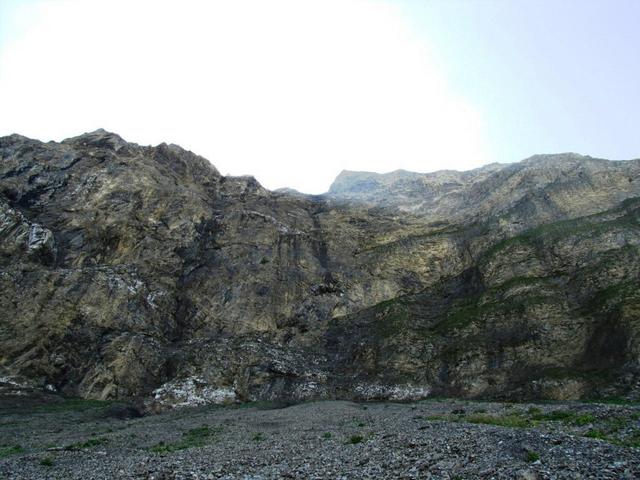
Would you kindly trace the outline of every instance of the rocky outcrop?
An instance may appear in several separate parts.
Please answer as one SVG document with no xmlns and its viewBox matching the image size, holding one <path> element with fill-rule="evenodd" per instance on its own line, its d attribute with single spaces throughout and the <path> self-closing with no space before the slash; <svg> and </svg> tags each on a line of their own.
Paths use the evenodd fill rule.
<svg viewBox="0 0 640 480">
<path fill-rule="evenodd" d="M 614 162 L 575 155 L 537 156 L 517 164 L 493 165 L 467 172 L 364 174 L 343 172 L 325 196 L 310 196 L 288 191 L 269 192 L 251 177 L 224 177 L 206 160 L 175 145 L 138 146 L 102 130 L 59 142 L 44 143 L 14 135 L 0 139 L 0 374 L 16 384 L 94 398 L 144 397 L 154 406 L 264 399 L 349 398 L 415 398 L 431 394 L 517 398 L 574 398 L 601 395 L 640 395 L 640 366 L 638 283 L 640 160 Z"/>
</svg>

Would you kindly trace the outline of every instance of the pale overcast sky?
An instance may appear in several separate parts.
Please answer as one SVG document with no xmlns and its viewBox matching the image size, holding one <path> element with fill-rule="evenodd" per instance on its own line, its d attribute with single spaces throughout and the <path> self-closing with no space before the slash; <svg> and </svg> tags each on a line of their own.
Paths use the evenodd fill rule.
<svg viewBox="0 0 640 480">
<path fill-rule="evenodd" d="M 173 1 L 151 0 L 0 0 L 0 135 L 18 133 L 43 140 L 58 140 L 102 127 L 138 144 L 176 143 L 211 160 L 223 174 L 252 174 L 268 188 L 291 187 L 310 193 L 324 192 L 341 169 L 387 172 L 400 168 L 425 172 L 444 168 L 467 169 L 495 161 L 516 161 L 533 154 L 571 151 L 613 159 L 640 158 L 640 27 L 640 1 L 634 0 L 495 0 L 391 1 L 339 0 Z"/>
</svg>

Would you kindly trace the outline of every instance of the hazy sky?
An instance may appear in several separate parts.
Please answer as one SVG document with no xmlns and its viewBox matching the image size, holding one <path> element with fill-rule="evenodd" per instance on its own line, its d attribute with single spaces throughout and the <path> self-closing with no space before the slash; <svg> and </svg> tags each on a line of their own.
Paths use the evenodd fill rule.
<svg viewBox="0 0 640 480">
<path fill-rule="evenodd" d="M 176 143 L 208 158 L 225 174 L 252 174 L 269 189 L 288 186 L 310 193 L 323 193 L 341 169 L 385 172 L 400 168 L 425 172 L 444 168 L 467 169 L 495 161 L 516 161 L 533 154 L 571 151 L 613 159 L 640 158 L 640 0 L 377 1 L 351 0 L 164 1 L 160 0 L 0 0 L 0 135 L 18 133 L 43 140 L 58 140 L 102 127 L 140 144 Z"/>
</svg>

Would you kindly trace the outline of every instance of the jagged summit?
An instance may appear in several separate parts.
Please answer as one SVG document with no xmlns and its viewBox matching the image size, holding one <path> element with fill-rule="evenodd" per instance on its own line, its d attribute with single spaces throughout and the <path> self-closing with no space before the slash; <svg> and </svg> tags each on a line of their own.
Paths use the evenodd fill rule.
<svg viewBox="0 0 640 480">
<path fill-rule="evenodd" d="M 101 128 L 94 131 L 85 133 L 80 135 L 63 140 L 62 143 L 80 144 L 86 146 L 103 147 L 112 149 L 116 151 L 127 145 L 126 141 L 116 133 L 109 132 Z"/>
<path fill-rule="evenodd" d="M 496 163 L 463 172 L 446 170 L 429 173 L 415 173 L 401 170 L 384 174 L 344 171 L 338 176 L 326 194 L 328 198 L 371 206 L 380 206 L 421 215 L 436 220 L 465 218 L 497 212 L 501 208 L 510 208 L 518 202 L 536 202 L 531 206 L 534 217 L 546 218 L 548 211 L 552 209 L 558 212 L 565 210 L 564 202 L 556 204 L 544 196 L 549 190 L 585 188 L 584 179 L 591 178 L 598 186 L 594 185 L 593 189 L 603 188 L 612 195 L 616 195 L 615 188 L 620 187 L 624 192 L 627 188 L 620 184 L 613 188 L 598 177 L 611 169 L 619 172 L 628 171 L 632 182 L 637 182 L 635 175 L 639 162 L 632 160 L 621 163 L 574 154 L 558 154 L 554 155 L 537 155 L 517 163 L 505 164 Z M 534 200 L 533 194 L 541 196 Z M 589 212 L 585 206 L 583 213 Z"/>
</svg>

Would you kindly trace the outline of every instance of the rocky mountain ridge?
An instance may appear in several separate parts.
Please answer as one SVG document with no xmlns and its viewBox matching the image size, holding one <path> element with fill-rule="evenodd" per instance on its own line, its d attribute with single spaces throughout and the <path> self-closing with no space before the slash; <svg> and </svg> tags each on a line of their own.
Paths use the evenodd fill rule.
<svg viewBox="0 0 640 480">
<path fill-rule="evenodd" d="M 146 397 L 149 407 L 262 399 L 359 398 L 415 398 L 433 394 L 504 398 L 587 398 L 591 396 L 640 396 L 640 299 L 637 286 L 640 269 L 640 160 L 614 162 L 571 154 L 538 156 L 516 164 L 492 165 L 467 172 L 364 174 L 342 172 L 325 196 L 308 196 L 286 191 L 269 192 L 251 177 L 223 177 L 207 160 L 174 145 L 138 146 L 102 130 L 47 144 L 15 135 L 0 139 L 0 384 L 48 389 L 89 398 Z"/>
</svg>

